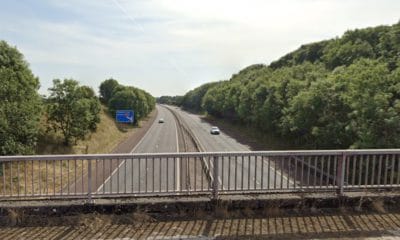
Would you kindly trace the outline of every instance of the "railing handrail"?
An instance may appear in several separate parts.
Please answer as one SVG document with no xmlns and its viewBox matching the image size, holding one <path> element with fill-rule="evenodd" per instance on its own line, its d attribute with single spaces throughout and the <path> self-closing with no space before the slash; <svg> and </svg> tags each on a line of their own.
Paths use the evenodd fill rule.
<svg viewBox="0 0 400 240">
<path fill-rule="evenodd" d="M 51 197 L 76 196 L 88 199 L 89 203 L 94 197 L 121 195 L 121 196 L 157 196 L 161 195 L 178 196 L 185 194 L 208 194 L 217 200 L 219 194 L 247 192 L 258 193 L 263 192 L 302 192 L 337 191 L 341 196 L 346 189 L 359 190 L 386 188 L 400 189 L 400 149 L 345 149 L 343 150 L 309 150 L 226 152 L 142 153 L 51 155 L 0 156 L 0 199 L 9 199 L 13 197 L 35 198 L 44 196 Z"/>
<path fill-rule="evenodd" d="M 319 155 L 317 156 L 330 155 L 340 155 L 345 154 L 348 156 L 352 155 L 373 154 L 400 154 L 400 149 L 342 149 L 340 150 L 296 150 L 274 151 L 248 151 L 216 152 L 195 152 L 173 153 L 126 153 L 104 154 L 78 154 L 56 155 L 24 155 L 4 156 L 0 156 L 0 162 L 9 161 L 51 160 L 82 160 L 80 159 L 89 160 L 94 159 L 98 160 L 107 159 L 125 159 L 145 157 L 165 158 L 172 157 L 195 157 L 232 156 L 290 156 L 294 155 L 299 156 L 312 156 Z"/>
</svg>

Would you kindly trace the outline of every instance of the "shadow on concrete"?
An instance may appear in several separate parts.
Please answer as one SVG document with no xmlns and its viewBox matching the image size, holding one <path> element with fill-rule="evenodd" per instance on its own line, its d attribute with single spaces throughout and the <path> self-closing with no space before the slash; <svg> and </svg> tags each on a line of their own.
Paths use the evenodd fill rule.
<svg viewBox="0 0 400 240">
<path fill-rule="evenodd" d="M 315 238 L 319 239 L 332 238 L 356 238 L 390 236 L 400 236 L 400 212 L 392 213 L 361 213 L 344 211 L 343 213 L 308 214 L 287 214 L 283 216 L 248 217 L 234 217 L 199 219 L 173 220 L 159 220 L 143 217 L 135 217 L 124 215 L 109 215 L 101 216 L 93 214 L 79 216 L 73 220 L 65 221 L 53 221 L 55 226 L 0 227 L 0 239 L 113 239 L 117 238 L 140 239 L 168 239 L 172 237 L 176 239 L 184 239 L 189 238 L 194 239 L 262 239 L 266 238 L 283 239 L 302 239 Z"/>
</svg>

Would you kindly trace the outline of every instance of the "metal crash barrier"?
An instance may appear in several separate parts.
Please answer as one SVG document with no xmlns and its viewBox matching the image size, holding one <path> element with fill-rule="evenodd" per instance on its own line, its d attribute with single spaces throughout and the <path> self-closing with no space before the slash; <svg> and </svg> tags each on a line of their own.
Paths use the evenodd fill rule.
<svg viewBox="0 0 400 240">
<path fill-rule="evenodd" d="M 208 195 L 212 198 L 218 198 L 218 194 L 244 194 L 318 192 L 335 192 L 342 194 L 347 191 L 364 191 L 370 189 L 395 189 L 400 187 L 400 149 L 387 149 L 385 150 L 335 150 L 313 151 L 270 151 L 248 152 L 183 153 L 159 154 L 107 154 L 73 155 L 11 156 L 0 156 L 0 200 L 58 198 L 88 199 L 109 197 L 172 196 L 199 195 Z"/>
</svg>

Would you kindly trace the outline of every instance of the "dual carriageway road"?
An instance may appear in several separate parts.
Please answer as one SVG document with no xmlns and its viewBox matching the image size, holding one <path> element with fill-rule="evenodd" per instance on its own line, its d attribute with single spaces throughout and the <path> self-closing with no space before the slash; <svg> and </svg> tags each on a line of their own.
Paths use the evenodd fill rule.
<svg viewBox="0 0 400 240">
<path fill-rule="evenodd" d="M 186 188 L 194 188 L 189 183 L 199 186 L 207 185 L 207 178 L 210 173 L 201 167 L 193 168 L 193 164 L 200 164 L 200 159 L 181 161 L 177 159 L 166 159 L 157 158 L 135 161 L 123 160 L 102 185 L 98 188 L 97 192 L 124 192 L 128 191 L 151 192 L 157 189 L 164 191 L 182 190 Z M 180 148 L 179 131 L 180 125 L 176 118 L 178 117 L 197 139 L 199 151 L 210 152 L 244 152 L 251 151 L 250 147 L 242 144 L 222 131 L 220 135 L 210 135 L 211 125 L 203 120 L 199 115 L 186 112 L 177 107 L 157 105 L 158 114 L 156 120 L 142 139 L 131 152 L 136 153 L 174 153 L 185 150 Z M 258 188 L 268 186 L 272 188 L 281 185 L 293 185 L 293 181 L 289 179 L 279 170 L 275 166 L 275 162 L 268 159 L 257 159 L 245 157 L 231 159 L 226 157 L 220 160 L 218 180 L 223 189 Z M 212 161 L 203 160 L 209 170 L 213 168 Z M 164 123 L 157 122 L 159 118 L 164 118 Z"/>
</svg>

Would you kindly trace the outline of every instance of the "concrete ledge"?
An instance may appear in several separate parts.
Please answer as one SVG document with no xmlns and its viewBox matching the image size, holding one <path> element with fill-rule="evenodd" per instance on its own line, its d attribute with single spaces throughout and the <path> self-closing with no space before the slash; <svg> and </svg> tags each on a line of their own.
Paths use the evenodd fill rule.
<svg viewBox="0 0 400 240">
<path fill-rule="evenodd" d="M 400 202 L 400 192 L 352 192 L 341 196 L 331 193 L 305 194 L 274 194 L 252 195 L 221 195 L 218 200 L 212 200 L 207 196 L 187 197 L 173 198 L 169 197 L 151 198 L 130 198 L 108 199 L 95 199 L 91 204 L 81 200 L 51 200 L 0 202 L 0 217 L 6 217 L 12 212 L 17 212 L 20 216 L 33 215 L 58 216 L 73 215 L 90 213 L 113 214 L 140 212 L 148 214 L 157 217 L 170 217 L 188 215 L 192 215 L 199 211 L 213 214 L 219 211 L 253 211 L 257 212 L 271 209 L 288 211 L 292 210 L 301 211 L 318 211 L 318 209 L 335 209 L 343 207 L 358 210 L 374 208 L 377 202 L 384 207 L 388 209 L 397 207 Z"/>
</svg>

